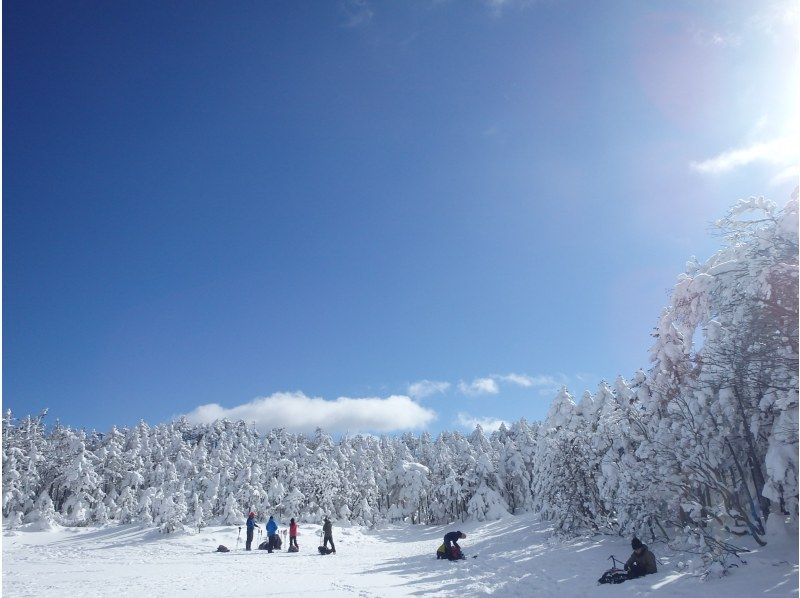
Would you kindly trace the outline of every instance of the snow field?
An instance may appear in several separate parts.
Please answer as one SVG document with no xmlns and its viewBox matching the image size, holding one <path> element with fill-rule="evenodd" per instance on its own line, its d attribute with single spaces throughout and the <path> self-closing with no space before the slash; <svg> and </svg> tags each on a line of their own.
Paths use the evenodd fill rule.
<svg viewBox="0 0 800 598">
<path fill-rule="evenodd" d="M 663 545 L 652 546 L 660 564 L 658 574 L 616 586 L 598 586 L 595 581 L 610 564 L 609 554 L 625 559 L 630 551 L 628 539 L 606 536 L 560 541 L 551 538 L 552 527 L 527 514 L 492 522 L 436 526 L 391 525 L 372 531 L 354 526 L 333 527 L 338 554 L 325 556 L 317 554 L 319 525 L 301 524 L 300 553 L 243 551 L 245 531 L 236 551 L 237 527 L 211 527 L 198 534 L 161 534 L 156 529 L 130 525 L 113 525 L 96 528 L 58 528 L 52 531 L 5 531 L 3 539 L 3 595 L 8 597 L 47 596 L 51 597 L 160 596 L 227 596 L 302 595 L 383 597 L 416 595 L 433 596 L 476 596 L 480 595 L 581 597 L 586 596 L 696 596 L 723 595 L 729 598 L 757 596 L 796 596 L 798 592 L 797 539 L 790 533 L 772 537 L 769 546 L 744 556 L 747 564 L 730 570 L 726 576 L 703 581 L 691 573 L 693 555 L 672 552 Z M 469 536 L 462 543 L 467 560 L 454 563 L 436 560 L 434 554 L 446 530 L 461 529 Z M 218 544 L 226 544 L 233 552 L 213 553 Z"/>
</svg>

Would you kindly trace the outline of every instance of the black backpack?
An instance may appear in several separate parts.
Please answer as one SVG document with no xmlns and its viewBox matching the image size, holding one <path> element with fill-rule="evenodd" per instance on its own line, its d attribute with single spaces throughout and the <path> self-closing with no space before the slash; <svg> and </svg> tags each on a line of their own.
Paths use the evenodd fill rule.
<svg viewBox="0 0 800 598">
<path fill-rule="evenodd" d="M 227 547 L 223 545 L 219 545 L 217 549 L 216 548 L 216 552 L 228 552 L 230 551 Z"/>
<path fill-rule="evenodd" d="M 326 555 L 331 554 L 332 550 L 332 549 L 325 546 L 320 546 L 319 545 L 318 550 L 322 555 Z"/>
<path fill-rule="evenodd" d="M 612 568 L 603 573 L 601 577 L 598 581 L 599 584 L 617 584 L 625 582 L 629 579 L 628 573 L 620 569 Z"/>
</svg>

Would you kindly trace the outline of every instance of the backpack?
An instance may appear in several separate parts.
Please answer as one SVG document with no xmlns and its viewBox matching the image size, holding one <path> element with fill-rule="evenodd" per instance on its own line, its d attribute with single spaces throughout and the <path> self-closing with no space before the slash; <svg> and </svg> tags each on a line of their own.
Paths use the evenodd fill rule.
<svg viewBox="0 0 800 598">
<path fill-rule="evenodd" d="M 287 550 L 287 552 L 299 552 L 299 547 L 297 546 L 290 546 Z"/>
<path fill-rule="evenodd" d="M 219 545 L 217 549 L 216 548 L 216 552 L 228 552 L 230 551 L 227 547 L 223 545 Z"/>
<path fill-rule="evenodd" d="M 324 546 L 320 546 L 319 545 L 318 550 L 322 555 L 326 555 L 331 554 L 332 550 L 333 549 Z"/>
<path fill-rule="evenodd" d="M 273 548 L 279 550 L 280 550 L 282 545 L 282 541 L 279 535 L 277 535 L 277 534 L 273 536 L 274 540 L 273 541 Z"/>
<path fill-rule="evenodd" d="M 603 573 L 601 577 L 598 581 L 599 584 L 616 584 L 623 583 L 629 579 L 628 573 L 623 570 L 615 568 L 612 568 Z"/>
<path fill-rule="evenodd" d="M 269 548 L 269 543 L 267 539 L 260 544 L 258 545 L 258 549 L 261 550 L 268 550 Z"/>
<path fill-rule="evenodd" d="M 462 553 L 459 547 L 455 545 L 453 545 L 450 550 L 449 560 L 458 560 L 465 559 L 465 557 Z"/>
</svg>

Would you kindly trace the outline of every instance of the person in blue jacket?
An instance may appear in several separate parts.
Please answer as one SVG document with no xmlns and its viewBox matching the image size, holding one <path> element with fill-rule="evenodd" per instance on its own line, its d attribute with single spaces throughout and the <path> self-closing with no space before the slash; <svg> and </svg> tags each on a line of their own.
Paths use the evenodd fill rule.
<svg viewBox="0 0 800 598">
<path fill-rule="evenodd" d="M 254 528 L 259 527 L 255 522 L 255 512 L 250 512 L 246 523 L 247 529 L 246 550 L 249 551 L 251 550 L 251 545 L 253 538 Z"/>
<path fill-rule="evenodd" d="M 266 529 L 268 536 L 268 552 L 272 553 L 276 543 L 278 525 L 274 520 L 273 516 L 270 516 L 267 524 L 266 525 Z"/>
</svg>

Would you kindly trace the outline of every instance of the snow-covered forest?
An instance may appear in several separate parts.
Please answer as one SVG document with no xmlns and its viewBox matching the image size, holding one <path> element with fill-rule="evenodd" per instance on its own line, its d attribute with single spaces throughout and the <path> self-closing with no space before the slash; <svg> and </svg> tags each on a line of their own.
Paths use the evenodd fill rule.
<svg viewBox="0 0 800 598">
<path fill-rule="evenodd" d="M 278 429 L 262 435 L 245 422 L 219 421 L 210 425 L 191 425 L 185 420 L 98 432 L 74 429 L 46 421 L 44 414 L 17 419 L 8 411 L 2 422 L 2 509 L 5 525 L 81 526 L 112 521 L 144 523 L 170 532 L 179 528 L 241 522 L 247 510 L 317 522 L 324 514 L 367 526 L 385 522 L 433 523 L 493 519 L 505 513 L 537 512 L 565 534 L 590 531 L 640 535 L 650 541 L 681 536 L 711 550 L 726 549 L 730 537 L 748 536 L 763 544 L 768 517 L 787 518 L 796 525 L 798 512 L 798 208 L 797 193 L 782 209 L 761 198 L 738 202 L 717 225 L 723 248 L 703 263 L 690 259 L 655 327 L 650 366 L 575 397 L 565 388 L 555 398 L 544 422 L 520 420 L 489 435 L 479 428 L 467 436 L 455 432 L 394 436 L 353 435 L 334 440 L 322 430 L 307 436 Z"/>
</svg>

